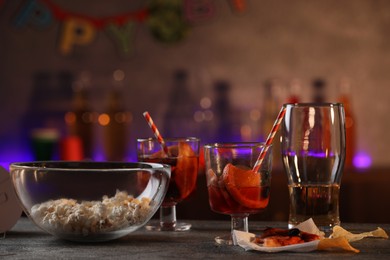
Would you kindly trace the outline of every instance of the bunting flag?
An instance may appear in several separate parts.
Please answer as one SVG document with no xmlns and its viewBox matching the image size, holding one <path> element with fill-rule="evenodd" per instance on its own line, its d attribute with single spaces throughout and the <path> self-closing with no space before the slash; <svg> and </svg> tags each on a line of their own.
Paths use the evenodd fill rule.
<svg viewBox="0 0 390 260">
<path fill-rule="evenodd" d="M 15 26 L 20 28 L 30 26 L 34 28 L 43 29 L 48 27 L 56 21 L 61 23 L 58 44 L 58 50 L 64 55 L 70 55 L 77 47 L 90 45 L 96 38 L 98 31 L 103 31 L 113 42 L 119 51 L 121 55 L 128 56 L 133 52 L 136 28 L 138 24 L 145 24 L 154 38 L 158 41 L 169 44 L 175 43 L 184 40 L 190 32 L 192 26 L 197 23 L 207 21 L 212 19 L 217 11 L 213 0 L 156 0 L 148 1 L 147 6 L 135 11 L 122 13 L 114 16 L 102 17 L 94 17 L 66 10 L 62 8 L 52 0 L 26 0 L 18 11 L 13 21 Z M 240 13 L 244 12 L 246 8 L 246 4 L 245 0 L 227 0 L 234 12 Z M 0 0 L 0 9 L 3 4 L 5 0 Z"/>
<path fill-rule="evenodd" d="M 186 14 L 187 20 L 192 23 L 202 22 L 203 21 L 207 21 L 214 17 L 216 9 L 213 0 L 185 0 L 184 3 L 184 11 Z"/>
<path fill-rule="evenodd" d="M 240 13 L 240 14 L 245 12 L 247 8 L 246 3 L 246 1 L 244 0 L 230 0 L 231 7 L 233 11 L 233 12 Z"/>
</svg>

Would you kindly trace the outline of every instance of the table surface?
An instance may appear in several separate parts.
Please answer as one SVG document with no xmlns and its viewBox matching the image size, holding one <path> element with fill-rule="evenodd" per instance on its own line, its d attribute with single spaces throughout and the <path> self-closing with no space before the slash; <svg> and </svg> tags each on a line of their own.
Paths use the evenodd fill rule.
<svg viewBox="0 0 390 260">
<path fill-rule="evenodd" d="M 270 258 L 277 259 L 313 257 L 334 258 L 354 257 L 359 259 L 373 259 L 390 257 L 390 239 L 381 239 L 367 238 L 351 244 L 361 251 L 357 254 L 343 251 L 319 251 L 304 253 L 285 252 L 281 253 L 265 253 L 254 251 L 246 251 L 238 246 L 218 245 L 214 243 L 214 236 L 229 234 L 230 223 L 226 221 L 187 221 L 192 223 L 192 230 L 185 232 L 157 232 L 147 231 L 143 228 L 122 238 L 113 241 L 96 243 L 81 243 L 71 242 L 59 239 L 45 233 L 38 228 L 27 217 L 22 217 L 12 229 L 6 233 L 4 238 L 0 240 L 0 259 L 7 259 L 80 259 L 95 258 L 102 259 L 106 258 L 119 259 L 206 259 L 231 259 L 235 258 L 244 259 L 266 259 Z M 380 226 L 389 234 L 390 224 L 356 224 L 346 223 L 341 226 L 354 233 L 369 231 L 373 230 Z M 258 233 L 266 227 L 275 227 L 286 228 L 286 223 L 280 222 L 271 222 L 249 221 L 250 232 Z"/>
</svg>

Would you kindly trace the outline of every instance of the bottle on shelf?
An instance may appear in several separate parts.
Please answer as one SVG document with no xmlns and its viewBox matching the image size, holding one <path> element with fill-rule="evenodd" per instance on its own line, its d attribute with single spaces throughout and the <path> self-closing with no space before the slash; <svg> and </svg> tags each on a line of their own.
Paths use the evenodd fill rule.
<svg viewBox="0 0 390 260">
<path fill-rule="evenodd" d="M 290 81 L 289 86 L 288 92 L 288 96 L 286 100 L 287 103 L 298 103 L 300 102 L 301 84 L 300 80 L 295 78 Z"/>
<path fill-rule="evenodd" d="M 282 104 L 281 100 L 281 96 L 282 86 L 280 80 L 274 78 L 267 80 L 264 84 L 263 98 L 262 119 L 261 121 L 262 125 L 262 138 L 264 142 L 268 135 L 271 130 L 279 112 Z M 280 169 L 283 167 L 281 154 L 280 133 L 278 130 L 274 138 L 275 142 L 274 141 L 272 150 L 273 156 L 273 164 L 275 169 Z"/>
<path fill-rule="evenodd" d="M 129 134 L 128 131 L 131 118 L 131 114 L 126 110 L 123 99 L 123 88 L 124 72 L 121 70 L 116 70 L 113 75 L 114 83 L 110 89 L 107 97 L 107 101 L 105 110 L 99 117 L 99 121 L 103 128 L 103 146 L 105 159 L 109 161 L 122 161 L 126 160 L 128 149 Z"/>
<path fill-rule="evenodd" d="M 346 140 L 346 151 L 345 168 L 353 168 L 353 159 L 355 154 L 356 148 L 356 119 L 354 115 L 352 107 L 351 94 L 351 83 L 350 79 L 346 78 L 342 78 L 340 81 L 339 86 L 340 93 L 339 94 L 338 101 L 344 105 L 345 115 Z"/>
<path fill-rule="evenodd" d="M 65 121 L 68 127 L 68 133 L 71 138 L 68 140 L 74 140 L 79 139 L 81 142 L 82 151 L 76 151 L 84 159 L 92 159 L 93 155 L 94 143 L 94 113 L 91 107 L 89 97 L 89 93 L 87 83 L 84 79 L 80 79 L 73 84 L 73 94 L 71 111 L 67 112 L 65 115 Z"/>
<path fill-rule="evenodd" d="M 178 69 L 174 71 L 173 76 L 171 90 L 169 97 L 168 106 L 166 111 L 163 117 L 163 132 L 166 137 L 180 137 L 184 135 L 187 136 L 196 135 L 196 125 L 193 116 L 196 109 L 196 103 L 193 98 L 193 95 L 190 90 L 189 81 L 189 74 L 187 70 L 183 69 Z"/>
<path fill-rule="evenodd" d="M 307 150 L 315 154 L 322 150 L 325 147 L 330 147 L 331 143 L 331 139 L 327 128 L 329 124 L 329 120 L 327 116 L 323 117 L 320 113 L 314 112 L 312 113 L 307 113 L 305 119 L 304 117 L 303 123 L 307 125 L 314 124 L 321 124 L 317 127 L 314 127 L 310 132 L 305 134 L 305 141 L 307 137 Z M 326 90 L 327 84 L 325 80 L 321 78 L 317 78 L 312 81 L 312 97 L 311 101 L 316 104 L 325 103 L 327 99 L 326 96 Z M 310 129 L 308 125 L 304 127 Z M 320 152 L 317 156 L 321 156 Z"/>
<path fill-rule="evenodd" d="M 235 137 L 233 128 L 234 126 L 234 111 L 232 107 L 230 99 L 231 85 L 230 81 L 222 80 L 216 80 L 213 85 L 214 91 L 214 109 L 216 132 L 215 130 L 214 139 L 218 142 L 227 142 L 231 140 L 236 140 Z"/>
<path fill-rule="evenodd" d="M 316 78 L 318 79 L 314 79 L 312 85 L 313 94 L 312 101 L 315 103 L 321 103 L 326 102 L 326 93 L 325 95 L 326 89 L 326 82 L 325 80 L 321 78 Z"/>
</svg>

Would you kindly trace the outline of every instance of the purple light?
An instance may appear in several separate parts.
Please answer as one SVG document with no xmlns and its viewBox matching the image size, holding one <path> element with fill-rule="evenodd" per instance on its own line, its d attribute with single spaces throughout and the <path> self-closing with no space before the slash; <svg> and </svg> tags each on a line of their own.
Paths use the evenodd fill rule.
<svg viewBox="0 0 390 260">
<path fill-rule="evenodd" d="M 105 159 L 104 152 L 100 149 L 96 149 L 93 155 L 93 160 L 96 161 L 105 161 Z"/>
<path fill-rule="evenodd" d="M 32 159 L 32 157 L 30 153 L 26 152 L 14 152 L 11 150 L 7 150 L 9 151 L 5 151 L 2 153 L 0 153 L 0 158 L 1 158 L 0 162 L 0 166 L 7 170 L 8 172 L 10 164 L 16 162 L 22 162 L 31 161 Z"/>
<path fill-rule="evenodd" d="M 0 166 L 2 167 L 8 171 L 9 169 L 10 162 L 0 162 Z"/>
<path fill-rule="evenodd" d="M 290 151 L 286 153 L 288 154 L 286 155 L 291 156 L 295 156 L 299 155 L 301 157 L 308 157 L 325 158 L 333 157 L 336 155 L 333 153 L 320 152 L 308 151 L 301 151 L 298 153 L 294 151 Z"/>
<path fill-rule="evenodd" d="M 369 168 L 372 164 L 372 160 L 370 155 L 365 152 L 360 152 L 356 154 L 353 159 L 353 164 L 356 168 L 360 169 L 364 169 Z"/>
</svg>

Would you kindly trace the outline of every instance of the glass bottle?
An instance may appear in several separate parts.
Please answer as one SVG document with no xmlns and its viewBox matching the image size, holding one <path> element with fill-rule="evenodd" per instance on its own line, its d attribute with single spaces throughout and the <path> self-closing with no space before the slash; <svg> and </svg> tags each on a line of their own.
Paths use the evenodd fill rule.
<svg viewBox="0 0 390 260">
<path fill-rule="evenodd" d="M 124 161 L 127 155 L 129 136 L 128 132 L 129 124 L 131 117 L 130 113 L 126 111 L 123 99 L 122 82 L 124 78 L 124 74 L 122 70 L 118 70 L 113 73 L 114 81 L 114 86 L 109 90 L 105 112 L 100 115 L 101 123 L 104 127 L 103 132 L 104 138 L 103 142 L 105 159 L 109 161 Z"/>
<path fill-rule="evenodd" d="M 262 109 L 263 113 L 262 126 L 262 138 L 264 142 L 267 139 L 268 135 L 271 130 L 280 110 L 281 106 L 281 92 L 282 88 L 281 83 L 279 79 L 268 79 L 264 84 L 263 108 Z M 272 153 L 273 153 L 273 164 L 275 169 L 280 169 L 283 167 L 282 165 L 280 137 L 280 131 L 277 131 L 274 138 Z"/>
<path fill-rule="evenodd" d="M 93 155 L 94 141 L 94 114 L 91 108 L 89 100 L 88 90 L 84 81 L 78 81 L 73 84 L 73 89 L 72 108 L 70 112 L 66 113 L 65 118 L 66 123 L 68 126 L 69 135 L 77 137 L 81 140 L 84 157 L 88 159 L 92 159 Z"/>
<path fill-rule="evenodd" d="M 292 79 L 289 85 L 289 95 L 286 100 L 287 103 L 299 103 L 300 101 L 301 83 L 299 79 Z"/>
<path fill-rule="evenodd" d="M 353 159 L 356 149 L 356 120 L 353 112 L 351 98 L 351 81 L 347 78 L 343 78 L 340 80 L 339 87 L 340 92 L 339 94 L 338 101 L 344 105 L 345 115 L 346 140 L 346 151 L 345 168 L 353 168 Z"/>
<path fill-rule="evenodd" d="M 320 127 L 313 129 L 313 131 L 309 133 L 304 134 L 309 136 L 307 136 L 308 150 L 316 151 L 320 148 L 316 146 L 319 143 L 315 141 L 318 139 L 323 139 L 323 144 L 326 146 L 330 146 L 330 137 L 327 130 Z M 319 104 L 327 102 L 326 99 L 326 90 L 327 84 L 325 80 L 321 78 L 315 78 L 312 83 L 312 102 Z M 306 116 L 311 116 L 311 119 L 305 119 L 304 121 L 306 124 L 320 122 L 323 120 L 328 120 L 328 117 L 324 117 L 319 113 L 307 113 Z M 328 125 L 328 123 L 323 123 L 323 125 Z"/>
<path fill-rule="evenodd" d="M 168 106 L 166 112 L 164 116 L 163 125 L 163 133 L 165 137 L 175 137 L 188 136 L 195 135 L 196 131 L 196 127 L 193 118 L 196 106 L 189 88 L 189 76 L 187 71 L 183 69 L 177 69 L 174 73 L 173 78 L 172 89 L 170 93 Z"/>
<path fill-rule="evenodd" d="M 320 78 L 316 78 L 318 79 L 313 80 L 312 86 L 313 90 L 313 94 L 312 101 L 315 103 L 321 103 L 326 102 L 326 97 L 325 93 L 326 89 L 326 81 Z"/>
</svg>

